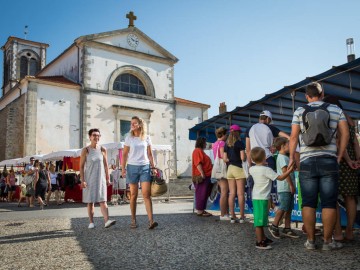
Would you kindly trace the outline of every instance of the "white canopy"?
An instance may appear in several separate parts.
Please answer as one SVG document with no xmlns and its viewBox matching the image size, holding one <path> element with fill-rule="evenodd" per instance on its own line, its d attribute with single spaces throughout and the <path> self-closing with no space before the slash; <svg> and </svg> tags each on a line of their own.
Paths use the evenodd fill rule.
<svg viewBox="0 0 360 270">
<path fill-rule="evenodd" d="M 18 158 L 14 159 L 4 160 L 0 162 L 0 166 L 14 166 L 18 164 L 18 161 L 22 158 Z"/>
<path fill-rule="evenodd" d="M 70 150 L 65 150 L 53 152 L 45 155 L 42 158 L 43 161 L 52 161 L 59 160 L 65 157 L 79 157 L 81 154 L 81 150 L 83 149 L 68 149 Z"/>
<path fill-rule="evenodd" d="M 118 149 L 122 149 L 124 145 L 124 142 L 112 142 L 114 143 L 110 143 L 100 144 L 108 150 Z"/>
<path fill-rule="evenodd" d="M 44 159 L 42 159 L 43 155 L 30 155 L 19 159 L 17 163 L 17 164 L 26 163 L 30 163 L 30 158 L 33 157 L 35 158 L 35 161 L 37 159 L 41 161 Z"/>
<path fill-rule="evenodd" d="M 152 145 L 152 150 L 161 151 L 172 151 L 172 149 L 170 145 Z"/>
<path fill-rule="evenodd" d="M 44 155 L 32 155 L 21 158 L 5 160 L 0 162 L 0 166 L 8 165 L 6 166 L 17 165 L 23 163 L 28 163 L 30 162 L 30 158 L 33 157 L 40 160 L 41 161 L 52 161 L 59 160 L 65 157 L 79 157 L 81 154 L 81 150 L 83 149 L 68 149 L 70 150 L 65 150 L 57 151 Z M 124 142 L 115 142 L 111 143 L 109 143 L 101 144 L 108 150 L 122 149 L 124 145 Z M 155 151 L 170 151 L 172 150 L 170 145 L 152 145 L 152 150 Z"/>
<path fill-rule="evenodd" d="M 100 144 L 108 150 L 118 149 L 122 149 L 124 145 L 124 142 L 113 142 L 115 143 L 110 143 Z M 170 145 L 152 145 L 152 150 L 159 151 L 170 151 L 172 150 Z"/>
</svg>

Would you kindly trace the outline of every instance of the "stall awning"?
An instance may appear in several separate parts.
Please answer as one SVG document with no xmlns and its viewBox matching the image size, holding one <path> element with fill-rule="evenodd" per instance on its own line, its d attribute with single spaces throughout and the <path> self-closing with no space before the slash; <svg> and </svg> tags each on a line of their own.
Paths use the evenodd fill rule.
<svg viewBox="0 0 360 270">
<path fill-rule="evenodd" d="M 250 126 L 258 122 L 260 112 L 264 110 L 270 110 L 273 116 L 273 124 L 281 130 L 290 134 L 292 116 L 295 109 L 307 103 L 305 97 L 305 88 L 309 83 L 316 82 L 321 83 L 325 91 L 325 95 L 332 95 L 338 98 L 347 114 L 354 119 L 360 119 L 360 57 L 352 62 L 344 64 L 340 66 L 335 66 L 321 74 L 307 78 L 290 86 L 286 86 L 280 90 L 266 95 L 262 98 L 258 100 L 250 102 L 244 106 L 236 108 L 232 111 L 215 116 L 203 122 L 198 124 L 189 130 L 189 140 L 195 140 L 199 136 L 205 136 L 210 143 L 216 141 L 215 132 L 216 128 L 223 126 L 228 127 L 233 124 L 239 125 L 244 132 Z"/>
</svg>

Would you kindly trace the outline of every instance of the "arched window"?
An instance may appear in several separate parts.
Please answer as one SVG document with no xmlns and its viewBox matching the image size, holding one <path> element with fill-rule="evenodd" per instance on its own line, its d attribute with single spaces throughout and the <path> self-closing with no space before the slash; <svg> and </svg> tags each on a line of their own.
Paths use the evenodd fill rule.
<svg viewBox="0 0 360 270">
<path fill-rule="evenodd" d="M 115 90 L 130 93 L 143 95 L 147 95 L 146 94 L 145 88 L 142 82 L 135 76 L 131 74 L 125 73 L 126 74 L 122 74 L 117 77 L 116 78 L 113 85 L 113 90 Z"/>
<path fill-rule="evenodd" d="M 28 75 L 33 76 L 37 75 L 36 74 L 40 69 L 40 63 L 39 58 L 36 53 L 26 50 L 20 53 L 20 79 L 21 79 Z"/>
<path fill-rule="evenodd" d="M 36 59 L 32 58 L 30 59 L 29 70 L 29 75 L 34 76 L 38 71 L 38 63 Z"/>
<path fill-rule="evenodd" d="M 20 78 L 24 78 L 27 74 L 28 76 L 28 61 L 27 57 L 23 56 L 20 59 Z"/>
<path fill-rule="evenodd" d="M 10 68 L 9 63 L 6 59 L 4 66 L 4 87 L 7 84 L 10 78 L 9 79 L 10 73 Z"/>
</svg>

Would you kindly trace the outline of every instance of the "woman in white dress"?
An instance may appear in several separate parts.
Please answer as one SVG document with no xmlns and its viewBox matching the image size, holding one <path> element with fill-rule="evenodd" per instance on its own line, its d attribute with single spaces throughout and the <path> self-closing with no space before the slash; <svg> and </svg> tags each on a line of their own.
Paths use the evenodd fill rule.
<svg viewBox="0 0 360 270">
<path fill-rule="evenodd" d="M 80 161 L 80 173 L 81 185 L 83 189 L 82 199 L 83 203 L 87 203 L 87 207 L 90 223 L 88 227 L 89 229 L 93 229 L 95 227 L 93 218 L 94 214 L 94 203 L 100 203 L 101 212 L 104 218 L 105 224 L 105 228 L 108 228 L 117 222 L 114 220 L 110 220 L 109 218 L 107 202 L 107 185 L 110 185 L 110 180 L 108 168 L 106 149 L 98 144 L 101 135 L 99 129 L 90 129 L 88 133 L 90 141 L 90 145 L 82 149 Z"/>
<path fill-rule="evenodd" d="M 153 229 L 158 226 L 158 223 L 153 221 L 153 213 L 151 195 L 151 170 L 154 170 L 154 161 L 151 148 L 151 142 L 150 137 L 146 135 L 146 130 L 145 123 L 141 118 L 134 116 L 131 120 L 131 133 L 125 138 L 125 142 L 123 150 L 122 165 L 122 177 L 126 177 L 126 181 L 130 187 L 130 201 L 131 217 L 132 219 L 130 227 L 133 228 L 137 228 L 136 215 L 137 200 L 139 183 L 140 182 L 143 197 L 149 221 L 148 229 Z"/>
</svg>

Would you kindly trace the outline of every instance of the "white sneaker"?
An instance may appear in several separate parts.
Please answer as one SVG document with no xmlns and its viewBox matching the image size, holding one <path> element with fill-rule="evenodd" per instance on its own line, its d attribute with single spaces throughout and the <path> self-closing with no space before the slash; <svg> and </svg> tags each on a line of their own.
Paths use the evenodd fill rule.
<svg viewBox="0 0 360 270">
<path fill-rule="evenodd" d="M 233 224 L 238 222 L 240 221 L 236 218 L 230 218 L 230 223 Z"/>
<path fill-rule="evenodd" d="M 108 220 L 105 224 L 105 228 L 108 228 L 115 224 L 117 222 L 114 220 Z"/>
<path fill-rule="evenodd" d="M 323 251 L 329 251 L 343 248 L 343 247 L 342 243 L 338 242 L 337 242 L 333 240 L 331 243 L 325 243 L 324 241 L 322 248 Z"/>
<path fill-rule="evenodd" d="M 242 224 L 249 221 L 248 218 L 244 217 L 245 218 L 240 217 L 239 222 L 240 223 Z"/>
<path fill-rule="evenodd" d="M 90 223 L 88 227 L 88 229 L 94 229 L 95 227 L 94 223 Z"/>
<path fill-rule="evenodd" d="M 230 220 L 230 216 L 228 215 L 223 215 L 225 216 L 220 216 L 219 219 L 221 221 L 229 221 Z"/>
<path fill-rule="evenodd" d="M 315 243 L 310 243 L 308 239 L 304 244 L 304 247 L 309 250 L 315 250 L 316 248 L 316 247 Z"/>
</svg>

